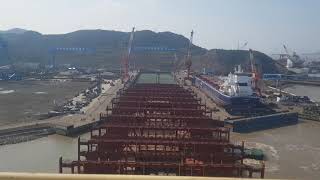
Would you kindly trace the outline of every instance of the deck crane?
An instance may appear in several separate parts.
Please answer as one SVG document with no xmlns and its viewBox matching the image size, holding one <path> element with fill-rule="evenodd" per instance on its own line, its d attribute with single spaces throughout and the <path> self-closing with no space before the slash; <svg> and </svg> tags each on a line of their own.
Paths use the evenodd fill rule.
<svg viewBox="0 0 320 180">
<path fill-rule="evenodd" d="M 253 88 L 257 93 L 260 96 L 262 96 L 260 84 L 261 83 L 261 79 L 260 74 L 258 70 L 257 65 L 254 58 L 253 51 L 252 49 L 249 49 L 249 53 L 251 66 L 251 70 L 253 79 L 252 85 L 253 83 Z"/>
<path fill-rule="evenodd" d="M 187 56 L 185 63 L 185 65 L 187 69 L 187 79 L 189 79 L 190 75 L 190 70 L 192 65 L 191 54 L 191 50 L 193 43 L 193 36 L 194 32 L 192 29 L 191 34 L 191 36 L 190 36 L 188 49 Z"/>
<path fill-rule="evenodd" d="M 130 35 L 128 46 L 128 48 L 123 60 L 123 65 L 124 67 L 122 68 L 124 72 L 123 72 L 122 76 L 122 80 L 125 81 L 129 79 L 129 62 L 132 48 L 134 36 L 135 31 L 135 27 L 134 26 Z"/>
</svg>

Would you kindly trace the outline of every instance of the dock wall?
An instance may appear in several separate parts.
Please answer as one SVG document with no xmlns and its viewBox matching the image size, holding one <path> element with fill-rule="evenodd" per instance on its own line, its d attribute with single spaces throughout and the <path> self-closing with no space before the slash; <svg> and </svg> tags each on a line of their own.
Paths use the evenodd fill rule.
<svg viewBox="0 0 320 180">
<path fill-rule="evenodd" d="M 46 124 L 44 123 L 42 124 L 37 124 L 24 126 L 20 127 L 4 129 L 0 130 L 0 145 L 13 144 L 29 141 L 46 136 L 50 135 L 55 133 L 55 131 L 50 124 Z"/>
<path fill-rule="evenodd" d="M 225 121 L 226 126 L 231 126 L 233 130 L 233 132 L 244 133 L 248 133 L 256 131 L 274 128 L 280 127 L 297 124 L 298 122 L 298 113 L 286 112 L 288 113 L 279 113 L 270 115 L 254 117 L 249 118 L 245 118 L 233 120 L 229 120 Z"/>
<path fill-rule="evenodd" d="M 89 123 L 78 126 L 76 126 L 76 127 L 72 125 L 68 126 L 64 126 L 56 125 L 54 127 L 55 133 L 60 135 L 69 136 L 71 137 L 76 136 L 80 134 L 88 132 L 91 128 L 96 126 L 101 123 L 99 122 L 101 121 L 96 121 Z"/>
</svg>

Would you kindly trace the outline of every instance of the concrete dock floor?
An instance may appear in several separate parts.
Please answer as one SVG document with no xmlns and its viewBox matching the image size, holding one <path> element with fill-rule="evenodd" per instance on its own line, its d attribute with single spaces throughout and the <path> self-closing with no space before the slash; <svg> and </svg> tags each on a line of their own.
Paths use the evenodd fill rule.
<svg viewBox="0 0 320 180">
<path fill-rule="evenodd" d="M 85 125 L 99 120 L 100 113 L 106 112 L 106 108 L 107 106 L 111 106 L 111 100 L 116 96 L 116 92 L 121 88 L 123 87 L 120 80 L 117 80 L 114 84 L 114 86 L 112 86 L 105 92 L 101 93 L 98 97 L 94 99 L 86 109 L 86 112 L 83 114 L 71 114 L 60 116 L 50 118 L 43 120 L 37 120 L 25 123 L 21 123 L 17 124 L 7 125 L 0 127 L 0 130 L 3 130 L 13 128 L 22 128 L 25 126 L 37 125 L 44 124 L 52 124 L 52 126 L 58 125 L 62 126 L 61 125 L 65 126 L 72 125 L 75 127 L 77 127 Z"/>
</svg>

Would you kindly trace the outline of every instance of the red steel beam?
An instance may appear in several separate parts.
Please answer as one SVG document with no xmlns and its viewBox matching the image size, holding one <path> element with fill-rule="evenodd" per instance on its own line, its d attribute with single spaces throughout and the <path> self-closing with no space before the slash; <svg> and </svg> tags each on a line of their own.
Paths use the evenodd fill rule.
<svg viewBox="0 0 320 180">
<path fill-rule="evenodd" d="M 154 171 L 151 169 L 166 172 L 173 172 L 178 175 L 188 175 L 209 176 L 215 175 L 229 177 L 227 176 L 240 177 L 245 171 L 250 173 L 255 172 L 260 172 L 262 179 L 264 176 L 264 168 L 253 168 L 249 166 L 241 164 L 219 164 L 221 163 L 213 164 L 209 163 L 209 164 L 195 163 L 174 163 L 152 162 L 141 162 L 119 161 L 75 161 L 68 163 L 64 163 L 61 159 L 61 167 L 69 167 L 73 169 L 75 168 L 81 171 L 77 173 L 107 173 L 134 174 L 142 174 L 144 175 Z"/>
<path fill-rule="evenodd" d="M 105 123 L 126 124 L 129 126 L 134 125 L 159 125 L 163 126 L 182 127 L 188 126 L 191 127 L 222 127 L 224 126 L 224 122 L 219 120 L 214 120 L 206 116 L 196 117 L 198 116 L 192 117 L 183 116 L 163 115 L 157 115 L 149 114 L 144 116 L 130 115 L 119 115 L 113 114 L 111 115 L 101 114 L 99 119 Z"/>
<path fill-rule="evenodd" d="M 176 97 L 158 96 L 132 96 L 124 95 L 113 99 L 122 101 L 162 101 L 185 102 L 198 102 L 198 104 L 201 100 L 200 98 L 184 97 Z"/>
<path fill-rule="evenodd" d="M 195 102 L 172 102 L 150 101 L 121 101 L 121 100 L 117 102 L 118 101 L 113 100 L 112 105 L 112 107 L 117 106 L 130 107 L 144 107 L 153 108 L 151 107 L 158 108 L 191 108 L 196 109 L 206 106 Z"/>
<path fill-rule="evenodd" d="M 86 142 L 82 142 L 82 143 L 87 144 L 108 144 L 113 143 L 117 144 L 121 143 L 132 144 L 148 144 L 150 145 L 155 144 L 168 145 L 172 144 L 181 145 L 203 145 L 220 146 L 229 147 L 242 148 L 242 146 L 232 144 L 225 140 L 221 139 L 222 140 L 203 138 L 204 139 L 194 138 L 195 139 L 189 138 L 191 139 L 166 138 L 153 137 L 153 138 L 149 137 L 147 138 L 141 137 L 137 138 L 137 137 L 132 138 L 130 137 L 117 138 L 102 136 L 104 137 L 94 136 L 92 138 Z"/>
<path fill-rule="evenodd" d="M 138 113 L 151 114 L 156 114 L 161 113 L 173 115 L 177 115 L 196 116 L 201 116 L 213 112 L 211 111 L 206 111 L 201 109 L 197 109 L 179 108 L 148 108 L 130 107 L 126 107 L 120 106 L 113 109 L 112 108 L 112 113 L 115 114 L 134 114 Z"/>
<path fill-rule="evenodd" d="M 130 87 L 121 90 L 117 93 L 118 97 L 112 100 L 112 115 L 101 114 L 100 118 L 103 123 L 91 131 L 91 139 L 87 141 L 82 141 L 78 140 L 78 160 L 64 164 L 60 158 L 60 172 L 62 172 L 62 167 L 70 167 L 73 174 L 76 168 L 78 173 L 99 173 L 140 174 L 148 174 L 161 171 L 172 172 L 178 175 L 226 176 L 241 177 L 246 170 L 251 178 L 253 172 L 259 172 L 264 178 L 264 166 L 256 168 L 249 166 L 243 164 L 244 152 L 244 143 L 238 145 L 230 143 L 230 128 L 224 128 L 224 122 L 210 118 L 206 115 L 213 112 L 201 103 L 201 99 L 197 98 L 194 92 L 189 89 L 184 89 L 178 85 L 160 84 L 135 84 Z"/>
</svg>

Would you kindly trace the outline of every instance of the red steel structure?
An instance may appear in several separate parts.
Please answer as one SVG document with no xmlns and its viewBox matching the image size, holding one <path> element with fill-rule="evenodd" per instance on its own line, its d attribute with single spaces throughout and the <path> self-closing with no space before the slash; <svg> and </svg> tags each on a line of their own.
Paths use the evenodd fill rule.
<svg viewBox="0 0 320 180">
<path fill-rule="evenodd" d="M 230 142 L 230 130 L 224 126 L 222 121 L 211 119 L 212 111 L 208 109 L 205 105 L 201 105 L 201 100 L 190 90 L 185 89 L 175 84 L 134 84 L 128 88 L 119 91 L 118 96 L 112 100 L 112 109 L 107 108 L 107 113 L 100 116 L 102 124 L 96 127 L 91 130 L 91 139 L 86 141 L 78 139 L 78 160 L 66 162 L 60 158 L 60 174 L 66 168 L 70 168 L 72 173 L 117 174 L 137 174 L 141 175 L 158 174 L 189 176 L 210 176 L 241 177 L 245 176 L 252 177 L 253 173 L 259 173 L 262 179 L 264 176 L 264 165 L 257 167 L 250 166 L 243 163 L 245 157 L 244 150 L 244 143 L 238 145 Z"/>
<path fill-rule="evenodd" d="M 129 78 L 129 62 L 131 54 L 134 37 L 135 29 L 133 26 L 132 32 L 131 32 L 128 44 L 128 48 L 126 54 L 125 53 L 124 58 L 122 62 L 123 66 L 122 79 L 122 81 L 126 82 Z"/>
</svg>

